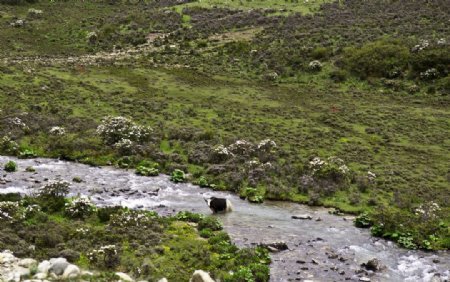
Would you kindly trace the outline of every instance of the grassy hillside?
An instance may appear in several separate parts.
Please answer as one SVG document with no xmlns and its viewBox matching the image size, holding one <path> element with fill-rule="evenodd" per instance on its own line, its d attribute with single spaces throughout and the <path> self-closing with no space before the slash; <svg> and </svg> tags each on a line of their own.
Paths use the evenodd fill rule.
<svg viewBox="0 0 450 282">
<path fill-rule="evenodd" d="M 155 161 L 166 174 L 178 168 L 190 173 L 190 179 L 218 189 L 229 189 L 251 199 L 282 199 L 317 205 L 332 206 L 351 213 L 368 212 L 374 234 L 394 239 L 406 247 L 449 248 L 450 157 L 449 54 L 448 6 L 442 1 L 371 1 L 363 5 L 360 1 L 329 2 L 319 7 L 318 2 L 284 3 L 288 13 L 258 8 L 278 8 L 276 1 L 240 2 L 209 1 L 182 3 L 166 1 L 131 4 L 96 2 L 42 2 L 16 6 L 0 5 L 0 37 L 5 39 L 0 49 L 3 58 L 17 58 L 15 63 L 2 63 L 0 68 L 1 136 L 8 136 L 18 144 L 18 149 L 3 141 L 2 153 L 59 157 L 95 164 L 112 164 L 134 167 L 144 160 Z M 151 126 L 153 131 L 149 139 L 134 143 L 127 149 L 105 145 L 96 130 L 102 119 L 109 115 L 130 117 L 138 124 Z M 150 51 L 138 59 L 127 59 L 116 64 L 109 61 L 73 63 L 41 59 L 36 63 L 22 62 L 21 56 L 76 56 L 120 49 L 125 50 L 145 42 L 150 33 Z M 228 146 L 242 139 L 252 142 L 252 151 L 261 140 L 272 139 L 278 147 L 262 154 L 256 151 L 240 153 L 224 159 L 217 158 L 215 149 L 220 145 Z M 26 21 L 23 27 L 8 26 L 17 18 L 26 18 L 30 7 L 43 10 L 43 15 Z M 343 160 L 336 164 L 332 159 L 318 170 L 312 163 L 316 156 L 326 161 L 332 155 Z M 54 136 L 49 131 L 57 125 L 66 128 L 65 136 Z M 18 116 L 27 126 L 18 126 L 11 120 Z M 439 204 L 439 210 L 432 210 L 433 203 Z"/>
</svg>

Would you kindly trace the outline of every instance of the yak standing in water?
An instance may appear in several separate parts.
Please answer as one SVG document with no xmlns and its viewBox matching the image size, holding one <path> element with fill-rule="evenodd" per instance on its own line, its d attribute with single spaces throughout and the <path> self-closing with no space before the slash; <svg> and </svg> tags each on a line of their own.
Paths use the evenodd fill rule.
<svg viewBox="0 0 450 282">
<path fill-rule="evenodd" d="M 212 197 L 208 199 L 204 199 L 207 204 L 214 214 L 215 213 L 220 213 L 231 212 L 233 209 L 232 203 L 228 200 L 229 199 Z"/>
</svg>

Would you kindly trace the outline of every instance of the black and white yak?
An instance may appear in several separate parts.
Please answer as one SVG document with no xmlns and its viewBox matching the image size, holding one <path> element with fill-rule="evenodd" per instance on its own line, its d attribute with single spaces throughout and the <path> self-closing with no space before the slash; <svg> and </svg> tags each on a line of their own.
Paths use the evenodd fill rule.
<svg viewBox="0 0 450 282">
<path fill-rule="evenodd" d="M 212 197 L 208 199 L 204 199 L 207 204 L 214 214 L 215 213 L 220 213 L 231 212 L 233 209 L 233 207 L 231 203 L 228 199 Z"/>
</svg>

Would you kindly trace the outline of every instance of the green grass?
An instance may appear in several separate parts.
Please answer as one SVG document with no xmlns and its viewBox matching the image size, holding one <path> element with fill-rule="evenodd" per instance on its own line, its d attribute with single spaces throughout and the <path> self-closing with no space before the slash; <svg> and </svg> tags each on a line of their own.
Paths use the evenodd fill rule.
<svg viewBox="0 0 450 282">
<path fill-rule="evenodd" d="M 275 13 L 294 13 L 296 12 L 304 14 L 311 14 L 317 12 L 323 3 L 332 2 L 328 0 L 322 0 L 300 1 L 296 3 L 294 1 L 272 0 L 200 0 L 194 2 L 178 5 L 173 9 L 181 13 L 182 9 L 189 7 L 197 7 L 206 8 L 221 7 L 225 8 L 245 10 L 256 9 L 275 9 Z"/>
</svg>

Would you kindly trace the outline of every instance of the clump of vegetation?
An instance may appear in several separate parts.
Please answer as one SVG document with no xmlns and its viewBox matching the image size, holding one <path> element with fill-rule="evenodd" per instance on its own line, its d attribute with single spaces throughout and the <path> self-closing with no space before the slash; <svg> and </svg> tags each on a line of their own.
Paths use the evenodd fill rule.
<svg viewBox="0 0 450 282">
<path fill-rule="evenodd" d="M 97 133 L 102 139 L 105 144 L 110 145 L 114 145 L 117 147 L 122 147 L 131 142 L 142 142 L 146 140 L 150 137 L 151 128 L 139 125 L 132 121 L 131 119 L 119 116 L 117 117 L 108 116 L 103 119 L 101 124 L 97 128 Z"/>
<path fill-rule="evenodd" d="M 84 218 L 90 215 L 95 212 L 96 208 L 94 204 L 92 203 L 88 197 L 84 196 L 80 196 L 67 203 L 66 204 L 65 209 L 65 213 L 69 216 L 73 218 Z"/>
<path fill-rule="evenodd" d="M 210 216 L 206 216 L 198 221 L 198 230 L 208 229 L 214 231 L 218 231 L 223 229 L 222 225 L 218 219 L 214 217 Z"/>
<path fill-rule="evenodd" d="M 4 166 L 4 170 L 8 172 L 13 172 L 17 171 L 17 166 L 16 162 L 12 161 L 8 161 Z"/>
<path fill-rule="evenodd" d="M 171 173 L 170 180 L 176 183 L 178 183 L 186 181 L 186 177 L 185 173 L 182 170 L 176 169 Z"/>
<path fill-rule="evenodd" d="M 247 200 L 252 203 L 260 203 L 264 202 L 265 197 L 264 196 L 264 191 L 261 189 L 254 188 L 250 187 L 245 187 L 247 188 L 242 189 L 240 193 L 240 197 Z"/>
<path fill-rule="evenodd" d="M 143 162 L 139 163 L 136 169 L 136 174 L 144 176 L 158 176 L 159 172 L 159 168 L 158 170 L 159 165 L 156 163 L 145 161 L 141 161 Z"/>
</svg>

